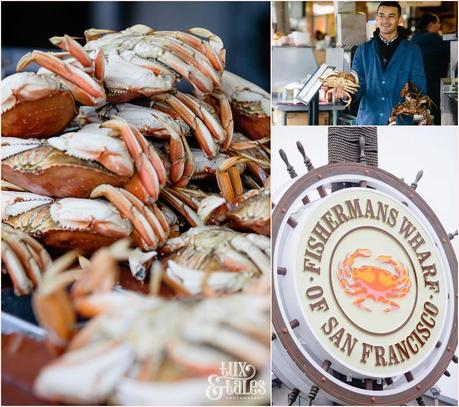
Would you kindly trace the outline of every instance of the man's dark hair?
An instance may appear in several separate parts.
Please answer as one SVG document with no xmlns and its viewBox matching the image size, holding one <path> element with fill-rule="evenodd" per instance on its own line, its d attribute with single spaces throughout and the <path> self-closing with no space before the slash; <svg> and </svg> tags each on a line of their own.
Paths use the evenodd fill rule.
<svg viewBox="0 0 459 407">
<path fill-rule="evenodd" d="M 439 21 L 439 17 L 436 14 L 428 12 L 424 14 L 421 18 L 417 28 L 422 31 L 426 31 L 429 24 L 431 23 L 435 23 Z"/>
<path fill-rule="evenodd" d="M 383 1 L 378 4 L 377 12 L 378 12 L 380 7 L 384 6 L 385 7 L 390 7 L 397 8 L 398 12 L 398 15 L 401 16 L 401 8 L 400 4 L 396 1 Z"/>
</svg>

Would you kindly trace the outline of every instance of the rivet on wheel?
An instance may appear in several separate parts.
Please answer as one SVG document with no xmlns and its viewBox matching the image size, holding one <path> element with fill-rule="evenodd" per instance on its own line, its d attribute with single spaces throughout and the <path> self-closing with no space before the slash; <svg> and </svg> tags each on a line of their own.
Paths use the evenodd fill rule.
<svg viewBox="0 0 459 407">
<path fill-rule="evenodd" d="M 369 170 L 367 169 L 365 169 L 364 172 L 364 174 L 368 175 L 369 174 Z"/>
<path fill-rule="evenodd" d="M 286 275 L 287 273 L 287 269 L 284 267 L 282 267 L 278 266 L 277 269 L 277 274 L 280 275 Z"/>
<path fill-rule="evenodd" d="M 371 402 L 375 402 L 376 400 L 376 399 L 374 396 L 370 398 Z"/>
<path fill-rule="evenodd" d="M 421 386 L 419 385 L 417 385 L 416 388 L 417 390 L 421 390 Z"/>
<path fill-rule="evenodd" d="M 322 179 L 323 178 L 322 174 L 319 174 L 316 176 L 320 179 Z"/>
<path fill-rule="evenodd" d="M 452 347 L 450 346 L 448 346 L 447 349 L 447 351 L 451 352 L 452 351 Z"/>
<path fill-rule="evenodd" d="M 327 381 L 326 380 L 326 379 L 323 375 L 321 378 L 322 383 L 323 382 Z"/>
<path fill-rule="evenodd" d="M 283 328 L 282 331 L 284 333 L 288 333 L 288 332 L 287 328 Z"/>
</svg>

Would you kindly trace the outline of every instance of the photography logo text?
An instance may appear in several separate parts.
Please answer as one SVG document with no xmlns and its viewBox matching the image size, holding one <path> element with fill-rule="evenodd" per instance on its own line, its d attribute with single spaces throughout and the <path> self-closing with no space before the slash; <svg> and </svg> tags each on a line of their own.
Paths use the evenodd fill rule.
<svg viewBox="0 0 459 407">
<path fill-rule="evenodd" d="M 261 399 L 266 395 L 265 382 L 262 380 L 254 380 L 256 373 L 256 368 L 248 362 L 221 362 L 220 375 L 216 374 L 210 375 L 208 379 L 209 385 L 206 391 L 207 397 L 211 400 L 219 400 L 224 399 L 228 400 L 241 399 Z"/>
</svg>

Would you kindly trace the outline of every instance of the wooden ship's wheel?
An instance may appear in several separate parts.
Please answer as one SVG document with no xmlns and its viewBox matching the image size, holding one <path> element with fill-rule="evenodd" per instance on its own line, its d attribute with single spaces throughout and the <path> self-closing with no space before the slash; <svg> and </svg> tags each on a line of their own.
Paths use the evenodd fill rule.
<svg viewBox="0 0 459 407">
<path fill-rule="evenodd" d="M 272 229 L 272 318 L 273 326 L 272 345 L 273 373 L 292 390 L 293 398 L 299 394 L 311 403 L 319 391 L 335 403 L 353 405 L 400 405 L 416 400 L 423 405 L 422 395 L 434 385 L 446 371 L 451 361 L 458 362 L 454 352 L 457 346 L 457 260 L 448 235 L 432 210 L 415 190 L 421 174 L 409 185 L 386 171 L 365 164 L 365 153 L 361 154 L 361 163 L 335 163 L 314 169 L 301 144 L 297 143 L 309 172 L 299 178 L 282 153 L 292 180 L 282 191 L 273 194 Z M 349 188 L 337 190 L 336 185 L 353 185 Z"/>
</svg>

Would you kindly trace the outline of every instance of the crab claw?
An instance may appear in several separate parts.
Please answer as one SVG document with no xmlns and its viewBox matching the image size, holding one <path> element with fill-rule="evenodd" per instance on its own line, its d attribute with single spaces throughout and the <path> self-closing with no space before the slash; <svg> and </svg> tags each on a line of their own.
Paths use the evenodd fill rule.
<svg viewBox="0 0 459 407">
<path fill-rule="evenodd" d="M 72 89 L 69 89 L 77 100 L 81 103 L 89 105 L 102 106 L 106 101 L 106 96 L 104 88 L 99 84 L 90 76 L 80 69 L 48 53 L 40 51 L 34 51 L 23 56 L 18 63 L 17 67 L 17 71 L 21 71 L 32 62 L 34 62 L 60 77 L 64 79 L 64 85 L 70 85 Z"/>
<path fill-rule="evenodd" d="M 78 259 L 78 252 L 71 251 L 62 256 L 53 263 L 43 274 L 41 282 L 37 290 L 32 297 L 34 313 L 41 326 L 47 331 L 47 337 L 48 343 L 53 351 L 60 353 L 65 347 L 75 331 L 76 318 L 72 303 L 66 290 L 66 286 L 75 280 L 79 275 L 78 270 L 67 270 Z"/>
<path fill-rule="evenodd" d="M 116 137 L 111 136 L 112 131 L 102 128 L 100 128 L 96 125 L 88 125 L 76 132 L 72 132 L 48 139 L 48 143 L 53 147 L 61 151 L 67 152 L 69 155 L 86 160 L 93 160 L 98 162 L 106 168 L 116 174 L 121 176 L 132 177 L 134 173 L 134 168 L 132 160 L 123 142 Z"/>
<path fill-rule="evenodd" d="M 358 248 L 352 255 L 354 257 L 370 257 L 372 253 L 371 252 L 369 249 L 362 249 Z"/>
<path fill-rule="evenodd" d="M 49 39 L 51 43 L 57 47 L 61 48 L 63 50 L 68 52 L 81 63 L 84 67 L 88 68 L 92 68 L 92 62 L 87 53 L 84 49 L 74 38 L 67 35 L 62 36 L 64 37 L 54 36 Z"/>
<path fill-rule="evenodd" d="M 108 128 L 117 130 L 125 143 L 131 156 L 134 161 L 136 169 L 143 186 L 155 203 L 159 196 L 160 185 L 164 185 L 166 181 L 166 172 L 163 164 L 153 146 L 147 142 L 144 136 L 136 129 L 131 126 L 125 120 L 115 116 L 115 119 L 110 120 L 103 123 L 101 127 Z"/>
</svg>

